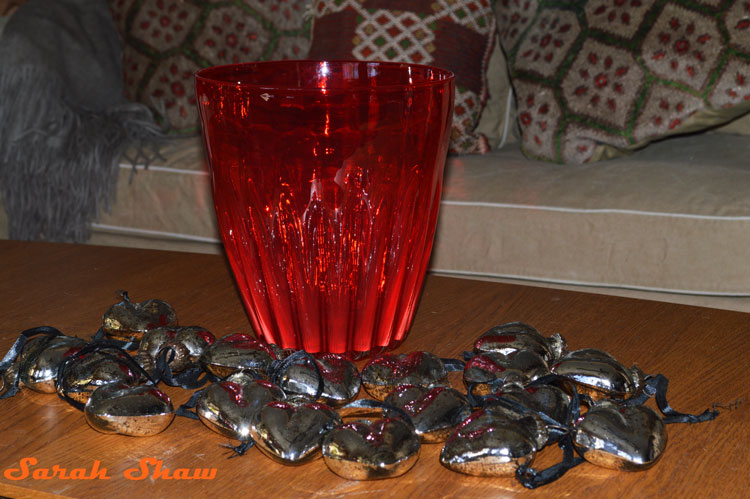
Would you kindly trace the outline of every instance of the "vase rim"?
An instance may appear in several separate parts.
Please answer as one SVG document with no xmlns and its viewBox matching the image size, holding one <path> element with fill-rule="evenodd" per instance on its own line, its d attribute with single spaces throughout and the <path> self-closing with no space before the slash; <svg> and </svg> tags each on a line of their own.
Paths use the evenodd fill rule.
<svg viewBox="0 0 750 499">
<path fill-rule="evenodd" d="M 374 92 L 410 89 L 427 86 L 441 86 L 456 78 L 451 71 L 434 66 L 404 62 L 345 60 L 287 60 L 248 62 L 207 67 L 196 71 L 194 75 L 195 79 L 209 85 L 242 88 L 250 90 L 318 93 L 364 91 Z"/>
</svg>

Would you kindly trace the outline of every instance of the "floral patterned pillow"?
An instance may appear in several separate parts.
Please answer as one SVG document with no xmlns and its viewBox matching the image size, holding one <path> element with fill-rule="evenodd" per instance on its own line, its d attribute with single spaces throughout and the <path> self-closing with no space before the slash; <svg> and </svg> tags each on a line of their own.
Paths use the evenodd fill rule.
<svg viewBox="0 0 750 499">
<path fill-rule="evenodd" d="M 240 2 L 215 2 L 208 0 L 108 0 L 113 17 L 124 42 L 123 71 L 127 98 L 147 105 L 166 121 L 172 133 L 195 133 L 199 130 L 197 109 L 195 103 L 193 73 L 203 67 L 240 62 L 277 59 L 299 59 L 305 57 L 309 47 L 309 21 L 305 17 L 311 0 L 244 0 Z"/>
<path fill-rule="evenodd" d="M 667 136 L 710 128 L 750 111 L 750 3 L 746 0 L 596 0 L 580 1 L 498 0 L 495 6 L 500 40 L 506 54 L 517 99 L 518 117 L 524 152 L 529 156 L 558 162 L 581 163 L 610 157 Z"/>
<path fill-rule="evenodd" d="M 310 59 L 347 59 L 396 61 L 432 65 L 450 70 L 456 74 L 456 89 L 453 124 L 450 151 L 454 153 L 486 152 L 488 148 L 487 138 L 475 132 L 487 95 L 487 65 L 493 46 L 495 20 L 489 0 L 315 0 L 313 7 L 312 39 L 309 55 Z"/>
</svg>

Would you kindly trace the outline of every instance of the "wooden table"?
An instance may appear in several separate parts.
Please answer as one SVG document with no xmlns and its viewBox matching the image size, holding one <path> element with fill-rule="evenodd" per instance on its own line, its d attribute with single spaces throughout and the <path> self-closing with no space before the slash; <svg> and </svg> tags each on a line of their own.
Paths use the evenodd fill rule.
<svg viewBox="0 0 750 499">
<path fill-rule="evenodd" d="M 26 389 L 13 398 L 0 401 L 0 494 L 13 497 L 40 496 L 40 492 L 75 497 L 151 497 L 246 496 L 272 497 L 309 496 L 404 497 L 423 492 L 425 497 L 474 497 L 526 495 L 640 497 L 733 497 L 750 489 L 750 412 L 748 408 L 750 316 L 742 313 L 549 289 L 429 276 L 411 334 L 398 351 L 427 349 L 443 357 L 460 356 L 487 327 L 510 321 L 525 321 L 546 335 L 562 332 L 572 349 L 591 347 L 604 349 L 628 366 L 636 362 L 648 373 L 661 372 L 670 379 L 669 399 L 675 409 L 698 414 L 716 402 L 725 408 L 716 421 L 694 425 L 669 425 L 669 444 L 659 464 L 644 472 L 616 472 L 585 463 L 551 485 L 529 492 L 511 478 L 482 478 L 459 475 L 438 464 L 440 445 L 423 445 L 418 463 L 407 475 L 394 479 L 369 482 L 346 481 L 330 472 L 321 459 L 295 468 L 276 464 L 252 448 L 245 456 L 227 459 L 227 440 L 193 419 L 177 418 L 166 431 L 154 437 L 140 438 L 101 434 L 90 428 L 81 414 L 54 395 L 37 394 Z M 88 337 L 99 328 L 103 312 L 119 299 L 116 290 L 125 289 L 135 301 L 159 297 L 173 304 L 183 325 L 202 325 L 218 336 L 251 329 L 223 257 L 219 256 L 57 244 L 0 241 L 0 349 L 4 354 L 22 329 L 40 325 L 53 325 L 67 334 Z M 5 475 L 17 476 L 22 458 L 36 458 L 36 468 L 92 468 L 97 460 L 110 478 L 89 480 L 35 479 L 9 480 Z M 126 479 L 123 473 L 150 458 L 170 469 L 216 468 L 213 480 Z M 542 468 L 558 459 L 557 448 L 543 450 L 536 464 Z M 177 405 L 185 402 L 190 394 L 178 388 L 166 389 Z"/>
</svg>

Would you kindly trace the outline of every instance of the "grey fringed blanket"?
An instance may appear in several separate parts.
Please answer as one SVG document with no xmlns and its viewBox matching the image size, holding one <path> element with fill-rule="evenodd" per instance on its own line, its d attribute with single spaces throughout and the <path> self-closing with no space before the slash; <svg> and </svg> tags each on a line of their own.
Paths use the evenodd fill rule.
<svg viewBox="0 0 750 499">
<path fill-rule="evenodd" d="M 119 158 L 130 144 L 139 147 L 160 137 L 161 133 L 146 106 L 127 102 L 124 98 L 121 76 L 121 45 L 106 0 L 29 0 L 10 18 L 0 40 L 0 194 L 8 215 L 10 239 L 36 239 L 82 242 L 90 236 L 90 224 L 103 208 L 107 211 L 115 193 Z"/>
</svg>

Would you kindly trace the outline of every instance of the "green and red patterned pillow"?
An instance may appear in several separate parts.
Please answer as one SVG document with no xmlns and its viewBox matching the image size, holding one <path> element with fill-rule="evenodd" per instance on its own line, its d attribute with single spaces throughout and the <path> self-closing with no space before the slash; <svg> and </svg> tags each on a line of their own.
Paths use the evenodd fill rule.
<svg viewBox="0 0 750 499">
<path fill-rule="evenodd" d="M 396 61 L 432 65 L 450 70 L 456 74 L 456 89 L 453 125 L 450 149 L 453 153 L 487 152 L 487 138 L 475 132 L 487 95 L 486 67 L 493 46 L 495 22 L 490 0 L 315 0 L 313 7 L 312 39 L 309 55 L 310 59 L 347 59 Z"/>
<path fill-rule="evenodd" d="M 592 0 L 575 2 L 548 0 L 498 0 L 495 6 L 500 40 L 506 54 L 517 99 L 518 117 L 524 151 L 528 156 L 560 162 L 581 163 L 610 157 L 667 136 L 710 128 L 750 111 L 750 0 Z"/>
<path fill-rule="evenodd" d="M 240 62 L 279 59 L 300 59 L 306 56 L 309 46 L 309 21 L 305 18 L 311 0 L 249 0 L 221 1 L 199 0 L 108 0 L 113 17 L 124 42 L 123 73 L 127 98 L 147 105 L 166 121 L 172 133 L 195 133 L 199 130 L 197 109 L 195 103 L 193 73 L 203 67 Z"/>
</svg>

